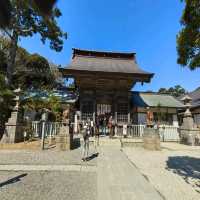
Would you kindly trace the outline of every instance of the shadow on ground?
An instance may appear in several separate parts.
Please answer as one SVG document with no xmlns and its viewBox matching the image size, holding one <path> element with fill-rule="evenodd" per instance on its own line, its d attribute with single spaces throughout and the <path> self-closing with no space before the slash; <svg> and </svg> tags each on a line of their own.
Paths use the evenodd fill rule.
<svg viewBox="0 0 200 200">
<path fill-rule="evenodd" d="M 93 154 L 86 159 L 86 161 L 89 161 L 94 159 L 98 157 L 99 153 L 95 153 Z"/>
<path fill-rule="evenodd" d="M 166 163 L 167 165 L 167 169 L 181 176 L 188 184 L 192 184 L 193 187 L 195 187 L 196 191 L 200 192 L 200 158 L 191 157 L 187 156 L 176 156 L 174 157 L 169 157 Z"/>
<path fill-rule="evenodd" d="M 81 145 L 80 140 L 80 138 L 74 138 L 73 141 L 72 150 L 78 149 Z"/>
<path fill-rule="evenodd" d="M 0 183 L 0 188 L 10 184 L 13 184 L 22 180 L 20 179 L 28 175 L 26 174 L 28 173 L 25 173 L 20 175 L 10 179 L 4 182 Z"/>
</svg>

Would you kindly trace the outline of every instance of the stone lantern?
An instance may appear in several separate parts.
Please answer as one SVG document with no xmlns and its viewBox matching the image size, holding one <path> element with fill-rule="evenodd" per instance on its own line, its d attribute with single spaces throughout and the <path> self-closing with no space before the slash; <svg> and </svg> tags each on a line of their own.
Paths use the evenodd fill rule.
<svg viewBox="0 0 200 200">
<path fill-rule="evenodd" d="M 23 141 L 23 125 L 20 121 L 20 111 L 19 107 L 20 103 L 20 97 L 21 93 L 22 93 L 20 88 L 13 90 L 15 96 L 14 100 L 16 103 L 14 107 L 12 112 L 11 113 L 11 117 L 9 118 L 7 123 L 5 124 L 6 126 L 5 132 L 1 141 L 1 143 L 14 143 Z"/>
<path fill-rule="evenodd" d="M 181 142 L 190 145 L 195 145 L 196 142 L 195 141 L 199 132 L 199 131 L 194 123 L 194 122 L 191 111 L 190 110 L 191 106 L 192 98 L 187 95 L 180 99 L 182 100 L 186 108 L 186 112 L 185 110 L 183 117 L 183 122 L 180 128 L 180 134 Z"/>
</svg>

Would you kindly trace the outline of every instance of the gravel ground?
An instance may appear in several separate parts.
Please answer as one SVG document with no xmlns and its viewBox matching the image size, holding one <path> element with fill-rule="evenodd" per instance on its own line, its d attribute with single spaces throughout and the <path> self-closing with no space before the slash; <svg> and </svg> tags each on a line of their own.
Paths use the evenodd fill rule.
<svg viewBox="0 0 200 200">
<path fill-rule="evenodd" d="M 96 173 L 88 172 L 62 172 L 64 171 L 56 172 L 35 172 L 31 171 L 25 172 L 12 172 L 0 171 L 0 199 L 3 200 L 64 200 L 95 200 L 97 195 L 97 185 L 96 187 L 97 180 Z"/>
<path fill-rule="evenodd" d="M 53 150 L 38 151 L 24 150 L 0 150 L 0 165 L 18 164 L 35 165 L 46 165 L 44 164 L 53 165 L 77 165 L 82 164 L 81 157 L 81 152 L 82 150 L 83 149 L 79 148 L 72 151 L 61 152 Z M 87 162 L 87 165 L 96 165 L 96 159 L 94 156 L 94 158 Z M 90 153 L 91 156 L 94 152 L 94 151 L 91 146 Z"/>
<path fill-rule="evenodd" d="M 192 147 L 177 145 L 174 143 L 172 144 L 168 144 L 164 150 L 160 151 L 148 151 L 140 147 L 134 148 L 124 148 L 123 151 L 132 162 L 146 178 L 167 200 L 200 200 L 200 149 L 198 148 L 195 149 Z"/>
</svg>

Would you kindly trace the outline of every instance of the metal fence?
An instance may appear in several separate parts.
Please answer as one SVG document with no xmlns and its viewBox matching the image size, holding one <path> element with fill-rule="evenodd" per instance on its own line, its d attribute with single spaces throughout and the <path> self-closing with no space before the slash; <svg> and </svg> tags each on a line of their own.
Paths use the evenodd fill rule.
<svg viewBox="0 0 200 200">
<path fill-rule="evenodd" d="M 161 141 L 165 142 L 170 141 L 178 141 L 180 140 L 179 133 L 179 128 L 175 126 L 165 125 L 161 125 L 159 128 L 159 132 Z M 145 125 L 127 125 L 127 131 L 126 133 L 127 137 L 136 138 L 140 138 L 142 137 L 144 133 Z M 123 136 L 123 125 L 118 125 L 115 129 L 115 135 L 121 137 Z M 125 126 L 124 128 L 126 128 Z"/>
<path fill-rule="evenodd" d="M 61 126 L 62 126 L 62 123 L 60 122 L 44 122 L 44 129 L 45 137 L 51 137 L 57 135 L 59 131 Z M 38 121 L 34 121 L 32 122 L 32 126 L 33 136 L 36 137 L 41 137 L 42 135 L 43 122 Z"/>
<path fill-rule="evenodd" d="M 145 125 L 133 125 L 135 124 L 129 125 L 123 125 L 117 124 L 119 125 L 115 126 L 115 136 L 119 137 L 123 137 L 124 133 L 124 131 L 126 132 L 126 136 L 132 138 L 140 138 L 142 137 L 144 133 Z M 161 140 L 162 141 L 179 141 L 179 132 L 178 130 L 179 128 L 175 126 L 163 125 L 159 127 L 159 132 Z M 45 137 L 52 137 L 58 134 L 61 126 L 62 126 L 62 123 L 60 122 L 45 122 L 44 127 L 45 129 L 44 134 L 45 132 Z M 42 129 L 43 125 L 42 122 L 38 121 L 33 121 L 32 124 L 33 137 L 41 137 L 42 135 Z M 109 131 L 107 127 L 107 129 L 107 134 Z M 125 129 L 125 130 L 122 129 L 126 128 Z M 74 125 L 73 123 L 72 126 Z"/>
<path fill-rule="evenodd" d="M 161 141 L 178 141 L 180 140 L 179 131 L 179 127 L 175 126 L 165 125 L 163 125 L 159 127 L 159 130 Z"/>
<path fill-rule="evenodd" d="M 142 137 L 142 136 L 144 132 L 145 125 L 127 125 L 127 127 L 123 127 L 123 125 L 117 125 L 115 128 L 115 135 L 121 137 L 123 136 L 123 128 L 127 128 L 127 131 L 125 130 L 127 133 L 127 137 Z"/>
</svg>

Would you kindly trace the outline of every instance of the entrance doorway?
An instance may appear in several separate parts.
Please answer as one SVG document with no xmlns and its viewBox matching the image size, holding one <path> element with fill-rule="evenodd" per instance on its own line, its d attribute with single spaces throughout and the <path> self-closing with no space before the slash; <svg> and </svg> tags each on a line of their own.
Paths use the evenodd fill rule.
<svg viewBox="0 0 200 200">
<path fill-rule="evenodd" d="M 109 104 L 97 104 L 97 115 L 99 116 L 100 115 L 104 115 L 112 112 L 112 106 Z"/>
</svg>

